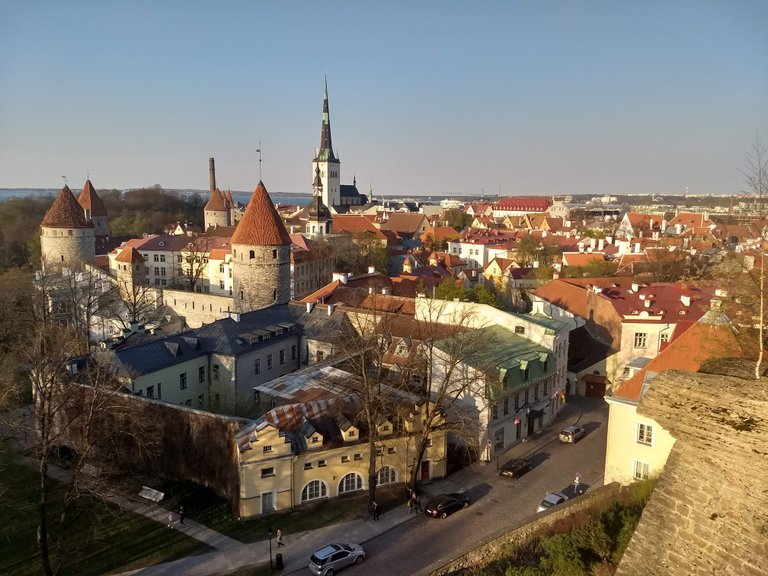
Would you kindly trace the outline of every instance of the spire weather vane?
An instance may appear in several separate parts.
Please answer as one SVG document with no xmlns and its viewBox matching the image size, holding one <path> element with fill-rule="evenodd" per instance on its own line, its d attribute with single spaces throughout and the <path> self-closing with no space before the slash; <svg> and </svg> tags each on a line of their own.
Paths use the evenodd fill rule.
<svg viewBox="0 0 768 576">
<path fill-rule="evenodd" d="M 262 148 L 261 141 L 259 141 L 259 146 L 256 151 L 259 155 L 259 181 L 263 180 L 262 179 Z"/>
</svg>

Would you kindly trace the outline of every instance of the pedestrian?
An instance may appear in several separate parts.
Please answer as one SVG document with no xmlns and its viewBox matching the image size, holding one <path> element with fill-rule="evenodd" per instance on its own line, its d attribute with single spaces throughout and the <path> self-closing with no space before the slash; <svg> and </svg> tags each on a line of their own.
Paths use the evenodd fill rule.
<svg viewBox="0 0 768 576">
<path fill-rule="evenodd" d="M 410 486 L 406 486 L 406 498 L 407 502 L 411 500 L 412 494 L 412 489 Z"/>
<path fill-rule="evenodd" d="M 182 526 L 184 523 L 185 511 L 183 505 L 180 505 L 179 510 L 179 522 Z"/>
<path fill-rule="evenodd" d="M 579 493 L 580 478 L 581 474 L 577 472 L 575 477 L 574 484 L 574 492 L 577 496 L 580 492 Z"/>
<path fill-rule="evenodd" d="M 376 501 L 373 501 L 372 506 L 373 521 L 378 521 L 379 519 L 379 506 Z"/>
<path fill-rule="evenodd" d="M 167 520 L 167 524 L 168 528 L 173 529 L 173 512 L 169 512 Z"/>
<path fill-rule="evenodd" d="M 412 497 L 409 497 L 408 501 L 407 502 L 407 506 L 409 510 L 409 516 L 413 511 L 414 502 Z"/>
<path fill-rule="evenodd" d="M 420 499 L 417 492 L 415 488 L 412 491 L 411 497 L 413 502 L 414 508 L 416 512 L 421 512 Z"/>
<path fill-rule="evenodd" d="M 276 532 L 276 540 L 278 548 L 283 546 L 285 545 L 282 540 L 282 531 L 278 528 Z"/>
</svg>

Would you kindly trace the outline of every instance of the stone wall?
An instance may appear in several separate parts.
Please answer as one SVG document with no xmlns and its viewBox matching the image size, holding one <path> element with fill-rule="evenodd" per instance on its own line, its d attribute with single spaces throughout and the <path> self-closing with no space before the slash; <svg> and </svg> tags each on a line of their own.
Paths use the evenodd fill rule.
<svg viewBox="0 0 768 576">
<path fill-rule="evenodd" d="M 287 303 L 290 299 L 291 284 L 290 271 L 290 245 L 270 246 L 259 246 L 233 245 L 233 258 L 232 262 L 233 276 L 233 292 L 236 310 L 240 312 L 246 312 L 263 308 L 278 303 Z M 249 257 L 253 252 L 253 258 Z"/>
<path fill-rule="evenodd" d="M 234 303 L 232 297 L 177 290 L 163 289 L 163 303 L 184 319 L 190 328 L 197 328 L 225 317 L 230 312 L 234 312 Z"/>
<path fill-rule="evenodd" d="M 429 566 L 417 572 L 415 576 L 443 576 L 453 574 L 457 571 L 469 568 L 480 569 L 497 560 L 503 548 L 523 544 L 539 532 L 574 513 L 592 508 L 601 509 L 605 508 L 615 500 L 620 488 L 618 484 L 610 484 L 591 491 L 584 495 L 560 505 L 549 512 L 539 513 L 526 520 L 525 524 L 511 530 L 506 530 L 493 535 L 483 544 L 445 564 Z"/>
<path fill-rule="evenodd" d="M 68 229 L 43 227 L 41 231 L 41 255 L 46 271 L 59 270 L 62 266 L 71 267 L 78 267 L 85 263 L 93 263 L 95 259 L 95 240 L 93 227 Z"/>
<path fill-rule="evenodd" d="M 709 374 L 669 371 L 654 378 L 638 409 L 639 414 L 652 418 L 671 433 L 676 442 L 616 574 L 620 576 L 713 575 L 764 575 L 768 564 L 768 427 L 768 380 L 759 381 Z"/>
</svg>

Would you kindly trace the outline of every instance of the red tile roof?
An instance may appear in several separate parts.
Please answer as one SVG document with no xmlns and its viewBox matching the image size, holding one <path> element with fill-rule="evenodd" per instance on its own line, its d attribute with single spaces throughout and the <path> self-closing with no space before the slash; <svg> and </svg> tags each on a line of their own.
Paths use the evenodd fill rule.
<svg viewBox="0 0 768 576">
<path fill-rule="evenodd" d="M 381 229 L 395 231 L 399 233 L 412 234 L 417 232 L 425 218 L 423 214 L 418 213 L 392 212 L 387 214 L 387 220 L 381 224 Z"/>
<path fill-rule="evenodd" d="M 591 252 L 593 253 L 585 252 L 564 252 L 562 256 L 563 265 L 571 267 L 581 267 L 586 266 L 593 262 L 602 262 L 605 260 L 603 252 Z"/>
<path fill-rule="evenodd" d="M 92 223 L 86 221 L 83 209 L 77 201 L 69 188 L 65 185 L 62 189 L 59 195 L 46 213 L 41 224 L 43 227 L 64 228 L 86 228 L 93 227 Z"/>
<path fill-rule="evenodd" d="M 389 236 L 383 231 L 376 228 L 368 217 L 359 215 L 337 215 L 333 217 L 332 223 L 333 233 L 351 233 L 356 238 L 368 233 L 379 240 L 389 240 Z"/>
<path fill-rule="evenodd" d="M 647 372 L 657 373 L 672 369 L 685 370 L 696 373 L 705 361 L 712 359 L 739 356 L 743 355 L 742 349 L 729 326 L 725 325 L 698 322 L 671 342 L 639 372 L 619 386 L 612 396 L 623 398 L 637 402 L 640 398 Z"/>
<path fill-rule="evenodd" d="M 107 217 L 107 212 L 102 201 L 98 195 L 90 180 L 88 178 L 77 200 L 80 205 L 83 209 L 90 210 L 91 217 Z"/>
<path fill-rule="evenodd" d="M 208 203 L 205 205 L 204 210 L 211 211 L 227 211 L 227 201 L 222 193 L 217 188 L 210 192 L 210 197 Z"/>
<path fill-rule="evenodd" d="M 228 208 L 233 208 L 235 207 L 235 203 L 234 201 L 230 190 L 228 190 L 224 193 L 223 194 Z"/>
<path fill-rule="evenodd" d="M 548 198 L 536 197 L 508 197 L 499 199 L 495 204 L 494 208 L 502 210 L 513 210 L 529 212 L 544 212 L 553 204 Z"/>
<path fill-rule="evenodd" d="M 260 180 L 240 221 L 231 240 L 231 244 L 250 245 L 267 245 L 274 246 L 291 244 L 291 240 L 280 217 L 277 212 L 265 187 Z"/>
<path fill-rule="evenodd" d="M 115 258 L 116 261 L 121 262 L 134 264 L 135 263 L 143 263 L 144 261 L 142 256 L 134 247 L 129 245 L 121 250 L 120 254 Z"/>
</svg>

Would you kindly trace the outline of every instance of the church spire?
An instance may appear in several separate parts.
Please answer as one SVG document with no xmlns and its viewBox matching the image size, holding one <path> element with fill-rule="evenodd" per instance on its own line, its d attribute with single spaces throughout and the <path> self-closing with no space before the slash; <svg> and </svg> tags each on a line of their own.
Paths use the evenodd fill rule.
<svg viewBox="0 0 768 576">
<path fill-rule="evenodd" d="M 330 161 L 335 161 L 336 159 L 333 152 L 331 135 L 331 131 L 329 113 L 328 93 L 327 84 L 327 76 L 325 79 L 323 107 L 321 130 L 321 141 L 318 153 L 318 159 Z"/>
</svg>

